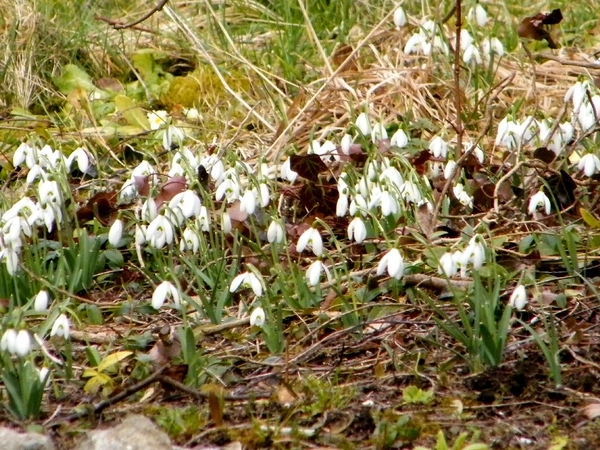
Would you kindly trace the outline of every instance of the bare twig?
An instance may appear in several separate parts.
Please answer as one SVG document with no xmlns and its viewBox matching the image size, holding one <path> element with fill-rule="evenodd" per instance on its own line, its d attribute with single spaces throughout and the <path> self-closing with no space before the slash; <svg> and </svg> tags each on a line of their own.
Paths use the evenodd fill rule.
<svg viewBox="0 0 600 450">
<path fill-rule="evenodd" d="M 563 65 L 579 67 L 585 68 L 596 69 L 600 69 L 600 63 L 589 62 L 572 60 L 561 58 L 551 54 L 545 53 L 541 53 L 534 56 L 550 60 L 555 61 Z"/>
<path fill-rule="evenodd" d="M 132 22 L 124 24 L 119 21 L 99 16 L 96 16 L 95 19 L 98 20 L 103 21 L 107 23 L 117 30 L 129 28 L 132 28 L 148 19 L 157 12 L 161 11 L 168 1 L 169 0 L 159 0 L 158 4 L 150 10 L 140 18 Z"/>
</svg>

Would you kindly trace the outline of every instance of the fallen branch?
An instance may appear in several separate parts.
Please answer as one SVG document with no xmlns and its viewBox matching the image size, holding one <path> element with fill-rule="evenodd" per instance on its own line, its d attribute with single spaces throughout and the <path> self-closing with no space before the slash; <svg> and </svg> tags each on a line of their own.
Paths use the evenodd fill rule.
<svg viewBox="0 0 600 450">
<path fill-rule="evenodd" d="M 124 24 L 117 20 L 107 18 L 99 16 L 94 17 L 96 20 L 103 21 L 107 23 L 117 30 L 129 28 L 132 28 L 150 18 L 154 13 L 161 11 L 168 1 L 169 0 L 159 0 L 158 4 L 140 18 L 132 22 Z"/>
</svg>

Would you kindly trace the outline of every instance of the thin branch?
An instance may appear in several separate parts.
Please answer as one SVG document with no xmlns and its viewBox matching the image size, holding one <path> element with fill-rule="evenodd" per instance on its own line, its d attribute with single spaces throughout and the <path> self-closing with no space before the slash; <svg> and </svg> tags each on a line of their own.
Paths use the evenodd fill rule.
<svg viewBox="0 0 600 450">
<path fill-rule="evenodd" d="M 148 19 L 157 12 L 161 11 L 168 1 L 169 0 L 159 0 L 158 4 L 140 18 L 132 22 L 124 24 L 119 21 L 99 16 L 94 17 L 96 20 L 103 21 L 107 23 L 117 30 L 129 28 L 132 28 Z"/>
</svg>

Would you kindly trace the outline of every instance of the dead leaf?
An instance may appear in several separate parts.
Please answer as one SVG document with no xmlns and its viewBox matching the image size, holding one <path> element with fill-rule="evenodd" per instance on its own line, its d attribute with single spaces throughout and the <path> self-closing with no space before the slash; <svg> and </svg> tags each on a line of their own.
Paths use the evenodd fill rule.
<svg viewBox="0 0 600 450">
<path fill-rule="evenodd" d="M 183 176 L 173 176 L 166 181 L 163 185 L 158 195 L 155 199 L 156 207 L 160 208 L 162 204 L 170 201 L 174 197 L 187 189 L 187 179 Z"/>
<path fill-rule="evenodd" d="M 319 181 L 319 174 L 328 170 L 327 167 L 319 155 L 313 154 L 308 155 L 292 155 L 290 158 L 290 169 L 298 173 L 298 175 L 306 179 L 315 183 Z"/>
<path fill-rule="evenodd" d="M 116 192 L 101 192 L 90 198 L 84 206 L 80 207 L 76 214 L 78 221 L 82 223 L 90 221 L 95 217 L 99 222 L 106 226 L 111 222 L 112 215 L 116 213 L 118 209 L 116 206 L 116 199 L 117 195 Z"/>
<path fill-rule="evenodd" d="M 201 391 L 208 395 L 208 401 L 211 418 L 215 425 L 219 427 L 223 425 L 224 398 L 224 390 L 222 386 L 213 383 L 202 385 Z"/>
<path fill-rule="evenodd" d="M 550 48 L 554 49 L 558 47 L 547 30 L 542 27 L 545 25 L 551 25 L 560 23 L 562 21 L 563 17 L 560 9 L 555 9 L 549 13 L 543 13 L 541 12 L 533 16 L 526 17 L 522 20 L 517 29 L 517 32 L 520 37 L 537 40 L 546 40 Z"/>
<path fill-rule="evenodd" d="M 535 150 L 533 154 L 534 158 L 542 161 L 547 164 L 549 164 L 555 160 L 556 158 L 556 154 L 552 151 L 550 150 L 546 147 L 540 147 Z"/>
<path fill-rule="evenodd" d="M 585 415 L 590 419 L 594 419 L 598 417 L 600 417 L 600 403 L 592 403 L 587 405 L 583 408 L 583 410 Z"/>
</svg>

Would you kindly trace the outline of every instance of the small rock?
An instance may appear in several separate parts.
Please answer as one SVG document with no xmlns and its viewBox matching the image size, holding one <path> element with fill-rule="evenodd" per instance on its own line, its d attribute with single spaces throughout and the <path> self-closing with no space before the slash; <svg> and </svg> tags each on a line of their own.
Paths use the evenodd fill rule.
<svg viewBox="0 0 600 450">
<path fill-rule="evenodd" d="M 140 415 L 132 415 L 123 420 L 121 424 L 112 428 L 101 430 L 94 430 L 87 432 L 87 437 L 76 446 L 76 450 L 173 450 L 171 442 L 167 434 L 162 431 L 149 419 Z"/>
<path fill-rule="evenodd" d="M 52 442 L 48 437 L 38 433 L 22 433 L 6 428 L 0 428 L 0 445 L 2 449 L 7 450 L 54 450 L 55 448 Z"/>
</svg>

